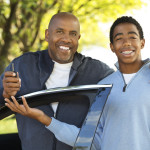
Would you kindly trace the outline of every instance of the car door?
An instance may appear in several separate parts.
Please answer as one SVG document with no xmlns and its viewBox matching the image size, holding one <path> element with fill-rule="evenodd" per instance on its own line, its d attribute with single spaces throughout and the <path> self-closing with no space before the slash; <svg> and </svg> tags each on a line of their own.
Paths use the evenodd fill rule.
<svg viewBox="0 0 150 150">
<path fill-rule="evenodd" d="M 104 107 L 108 96 L 110 92 L 112 85 L 84 85 L 80 86 L 72 86 L 60 88 L 49 89 L 36 92 L 24 95 L 30 107 L 37 107 L 37 106 L 49 104 L 53 102 L 64 100 L 71 100 L 76 98 L 79 99 L 77 98 L 83 99 L 81 98 L 87 99 L 90 103 L 91 106 L 87 115 L 81 128 L 75 144 L 73 148 L 73 150 L 91 150 L 91 147 L 95 133 L 97 126 L 98 122 L 100 118 Z M 0 149 L 3 150 L 13 149 L 17 150 L 21 150 L 21 144 L 19 139 L 18 134 L 4 134 L 0 135 Z M 0 107 L 0 120 L 1 120 L 13 114 L 13 112 L 5 106 L 1 106 L 3 107 Z M 18 97 L 17 100 L 21 105 L 22 102 L 21 97 Z"/>
</svg>

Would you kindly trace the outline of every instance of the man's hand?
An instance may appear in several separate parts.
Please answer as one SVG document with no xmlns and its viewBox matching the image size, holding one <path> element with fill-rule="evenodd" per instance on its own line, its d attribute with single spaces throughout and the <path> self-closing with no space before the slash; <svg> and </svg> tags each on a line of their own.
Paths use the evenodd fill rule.
<svg viewBox="0 0 150 150">
<path fill-rule="evenodd" d="M 5 99 L 6 102 L 5 105 L 12 110 L 12 111 L 20 114 L 31 118 L 36 120 L 47 126 L 50 124 L 52 119 L 48 116 L 42 111 L 38 109 L 34 108 L 30 108 L 27 103 L 25 98 L 23 96 L 22 99 L 23 103 L 22 105 L 17 102 L 14 96 L 11 96 L 11 97 L 13 101 L 13 102 L 6 98 Z"/>
<path fill-rule="evenodd" d="M 19 78 L 19 74 L 17 71 L 17 75 L 16 77 L 16 73 L 15 73 L 11 71 L 8 71 L 4 73 L 3 84 L 4 91 L 3 92 L 3 97 L 6 98 L 10 98 L 11 96 L 15 96 L 18 91 L 20 90 L 21 84 L 21 79 Z"/>
</svg>

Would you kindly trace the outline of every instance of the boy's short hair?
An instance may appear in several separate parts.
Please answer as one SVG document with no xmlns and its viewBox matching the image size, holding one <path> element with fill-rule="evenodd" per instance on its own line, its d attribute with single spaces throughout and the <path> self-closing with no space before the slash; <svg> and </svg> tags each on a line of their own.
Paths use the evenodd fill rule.
<svg viewBox="0 0 150 150">
<path fill-rule="evenodd" d="M 143 31 L 141 25 L 137 22 L 139 21 L 137 21 L 133 18 L 130 16 L 123 16 L 121 17 L 116 19 L 112 25 L 110 29 L 110 42 L 113 43 L 113 35 L 115 27 L 119 24 L 124 23 L 129 23 L 134 24 L 139 32 L 140 38 L 140 39 L 144 39 Z"/>
</svg>

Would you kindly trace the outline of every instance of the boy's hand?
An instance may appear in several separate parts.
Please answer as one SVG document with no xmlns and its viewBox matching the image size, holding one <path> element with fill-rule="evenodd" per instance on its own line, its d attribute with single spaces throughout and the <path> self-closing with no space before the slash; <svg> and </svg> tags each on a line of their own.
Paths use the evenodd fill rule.
<svg viewBox="0 0 150 150">
<path fill-rule="evenodd" d="M 22 98 L 23 104 L 19 104 L 16 100 L 14 96 L 11 96 L 11 97 L 13 101 L 13 102 L 6 98 L 5 99 L 6 103 L 4 104 L 14 112 L 21 114 L 21 115 L 29 117 L 38 121 L 47 126 L 50 124 L 52 119 L 48 116 L 45 114 L 44 113 L 44 112 L 36 108 L 33 108 L 29 107 L 27 103 L 25 98 L 23 96 Z"/>
</svg>

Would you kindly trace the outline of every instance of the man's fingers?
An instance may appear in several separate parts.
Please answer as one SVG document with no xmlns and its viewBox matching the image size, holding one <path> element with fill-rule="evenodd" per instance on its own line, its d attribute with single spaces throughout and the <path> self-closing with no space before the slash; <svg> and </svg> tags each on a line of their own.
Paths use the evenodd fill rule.
<svg viewBox="0 0 150 150">
<path fill-rule="evenodd" d="M 16 73 L 12 71 L 8 71 L 4 73 L 4 77 L 15 77 L 16 75 Z"/>
<path fill-rule="evenodd" d="M 20 78 L 16 77 L 4 77 L 3 79 L 3 83 L 19 83 L 20 79 L 19 81 Z"/>
<path fill-rule="evenodd" d="M 5 83 L 19 83 L 20 84 L 21 83 L 21 79 L 19 77 L 19 73 L 17 72 L 18 73 L 10 72 L 5 72 L 6 76 L 4 75 L 3 81 L 3 85 Z"/>
<path fill-rule="evenodd" d="M 3 91 L 3 97 L 6 98 L 10 98 L 12 96 L 10 95 L 7 93 L 5 92 L 7 91 Z"/>
<path fill-rule="evenodd" d="M 10 71 L 6 72 L 5 72 L 3 80 L 3 87 L 4 89 L 3 94 L 4 92 L 3 96 L 6 98 L 9 98 L 11 96 L 15 96 L 18 91 L 20 90 L 21 86 L 21 79 L 19 78 L 19 74 L 17 71 L 17 78 L 16 75 L 14 72 L 8 72 Z"/>
<path fill-rule="evenodd" d="M 21 86 L 21 79 L 19 78 L 19 74 L 17 71 L 17 77 L 4 77 L 3 80 L 3 86 L 6 91 L 6 88 L 20 88 Z"/>
<path fill-rule="evenodd" d="M 5 83 L 4 87 L 5 89 L 8 88 L 8 89 L 10 88 L 14 89 L 12 88 L 20 88 L 20 84 L 18 83 Z"/>
<path fill-rule="evenodd" d="M 5 88 L 5 92 L 9 95 L 11 96 L 15 96 L 10 94 L 16 93 L 21 89 L 19 88 Z"/>
</svg>

